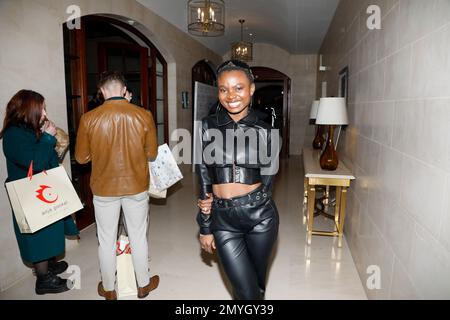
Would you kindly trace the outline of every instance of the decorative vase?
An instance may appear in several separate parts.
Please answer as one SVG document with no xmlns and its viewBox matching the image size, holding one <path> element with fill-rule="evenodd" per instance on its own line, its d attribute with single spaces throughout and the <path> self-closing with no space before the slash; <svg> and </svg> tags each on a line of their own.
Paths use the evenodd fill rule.
<svg viewBox="0 0 450 320">
<path fill-rule="evenodd" d="M 324 144 L 325 140 L 323 136 L 323 128 L 322 124 L 317 126 L 316 135 L 313 141 L 313 149 L 320 150 L 322 149 Z"/>
<path fill-rule="evenodd" d="M 335 126 L 330 124 L 329 129 L 329 133 L 327 139 L 325 148 L 321 155 L 320 160 L 320 165 L 323 170 L 332 171 L 336 170 L 339 162 L 337 154 L 334 145 L 334 132 Z"/>
</svg>

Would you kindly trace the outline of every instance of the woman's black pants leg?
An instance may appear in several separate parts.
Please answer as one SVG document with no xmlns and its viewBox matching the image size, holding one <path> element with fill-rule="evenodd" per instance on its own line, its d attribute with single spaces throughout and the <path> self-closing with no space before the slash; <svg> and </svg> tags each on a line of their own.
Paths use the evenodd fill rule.
<svg viewBox="0 0 450 320">
<path fill-rule="evenodd" d="M 264 298 L 266 279 L 266 274 L 269 260 L 273 246 L 277 238 L 279 221 L 278 213 L 272 199 L 269 198 L 261 204 L 222 208 L 213 207 L 213 213 L 214 235 L 217 251 L 222 265 L 233 287 L 233 294 L 235 299 L 242 300 L 258 300 Z"/>
</svg>

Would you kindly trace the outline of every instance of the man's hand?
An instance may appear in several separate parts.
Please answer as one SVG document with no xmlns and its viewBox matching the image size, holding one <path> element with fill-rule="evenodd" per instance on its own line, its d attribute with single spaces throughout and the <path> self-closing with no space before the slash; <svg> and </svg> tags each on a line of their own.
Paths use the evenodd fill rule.
<svg viewBox="0 0 450 320">
<path fill-rule="evenodd" d="M 215 244 L 214 237 L 212 234 L 204 235 L 200 234 L 199 239 L 201 246 L 201 248 L 211 254 L 213 253 L 213 252 L 216 248 Z"/>
<path fill-rule="evenodd" d="M 203 199 L 198 199 L 198 206 L 204 214 L 210 214 L 211 212 L 211 210 L 213 198 L 211 193 L 208 193 L 207 196 L 209 198 L 202 200 Z"/>
</svg>

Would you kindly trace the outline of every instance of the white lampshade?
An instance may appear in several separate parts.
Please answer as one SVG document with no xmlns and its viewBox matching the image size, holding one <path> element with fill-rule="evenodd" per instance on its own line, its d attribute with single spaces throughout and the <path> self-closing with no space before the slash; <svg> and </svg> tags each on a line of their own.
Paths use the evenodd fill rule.
<svg viewBox="0 0 450 320">
<path fill-rule="evenodd" d="M 315 119 L 317 118 L 317 114 L 319 106 L 319 100 L 315 100 L 312 104 L 311 110 L 310 113 L 310 119 Z"/>
<path fill-rule="evenodd" d="M 320 101 L 316 120 L 316 124 L 325 125 L 348 125 L 348 118 L 347 113 L 346 102 L 345 98 L 338 98 L 332 97 L 334 98 L 321 98 Z"/>
</svg>

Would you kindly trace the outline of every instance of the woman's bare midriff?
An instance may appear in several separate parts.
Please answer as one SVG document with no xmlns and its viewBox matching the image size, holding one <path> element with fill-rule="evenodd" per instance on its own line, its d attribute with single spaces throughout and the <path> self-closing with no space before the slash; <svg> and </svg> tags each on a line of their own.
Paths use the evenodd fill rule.
<svg viewBox="0 0 450 320">
<path fill-rule="evenodd" d="M 261 185 L 261 183 L 251 184 L 253 185 L 234 183 L 229 183 L 225 184 L 217 184 L 213 185 L 213 194 L 217 197 L 223 199 L 228 199 L 239 196 L 244 195 L 255 190 L 256 189 Z"/>
</svg>

